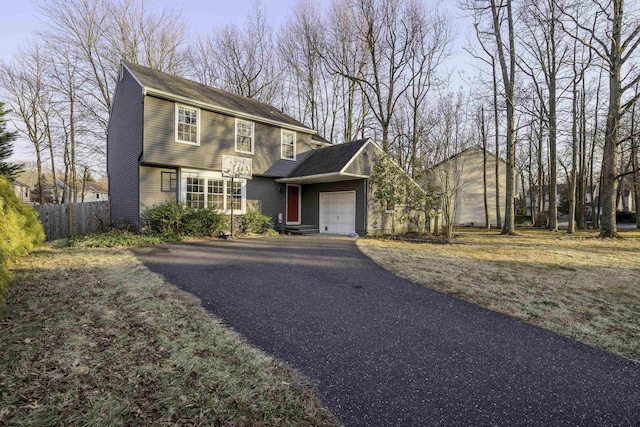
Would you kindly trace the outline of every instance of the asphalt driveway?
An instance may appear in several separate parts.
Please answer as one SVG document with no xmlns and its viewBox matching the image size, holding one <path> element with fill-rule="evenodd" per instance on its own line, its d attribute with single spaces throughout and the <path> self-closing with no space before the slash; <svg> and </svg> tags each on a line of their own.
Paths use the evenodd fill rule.
<svg viewBox="0 0 640 427">
<path fill-rule="evenodd" d="M 348 426 L 515 425 L 640 425 L 640 365 L 404 280 L 384 270 L 359 252 L 352 238 L 295 236 L 169 245 L 168 249 L 142 248 L 135 251 L 145 265 L 179 287 L 199 297 L 205 307 L 266 352 L 281 359 L 317 381 L 320 398 Z"/>
</svg>

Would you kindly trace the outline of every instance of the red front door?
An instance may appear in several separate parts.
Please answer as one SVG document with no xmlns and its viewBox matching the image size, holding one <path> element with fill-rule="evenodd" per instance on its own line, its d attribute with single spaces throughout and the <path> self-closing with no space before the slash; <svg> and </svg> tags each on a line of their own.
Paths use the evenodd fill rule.
<svg viewBox="0 0 640 427">
<path fill-rule="evenodd" d="M 286 222 L 290 223 L 300 222 L 299 215 L 299 197 L 300 187 L 291 185 L 287 186 L 287 215 Z"/>
</svg>

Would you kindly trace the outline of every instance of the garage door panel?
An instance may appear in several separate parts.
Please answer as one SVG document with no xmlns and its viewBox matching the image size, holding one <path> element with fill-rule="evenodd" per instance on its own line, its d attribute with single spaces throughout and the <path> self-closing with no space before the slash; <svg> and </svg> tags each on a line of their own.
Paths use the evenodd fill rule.
<svg viewBox="0 0 640 427">
<path fill-rule="evenodd" d="M 349 234 L 355 232 L 355 204 L 356 202 L 355 191 L 348 191 L 344 192 L 334 192 L 320 193 L 320 232 L 326 233 Z"/>
</svg>

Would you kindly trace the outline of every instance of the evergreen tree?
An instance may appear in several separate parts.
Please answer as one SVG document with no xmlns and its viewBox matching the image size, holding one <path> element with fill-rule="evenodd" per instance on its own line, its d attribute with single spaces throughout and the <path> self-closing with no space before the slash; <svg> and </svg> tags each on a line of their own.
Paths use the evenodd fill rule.
<svg viewBox="0 0 640 427">
<path fill-rule="evenodd" d="M 10 132 L 6 130 L 6 125 L 7 119 L 4 117 L 11 111 L 4 109 L 4 103 L 0 102 L 0 175 L 4 176 L 11 180 L 14 180 L 21 166 L 9 163 L 6 161 L 13 154 L 13 142 L 17 136 L 17 132 Z"/>
</svg>

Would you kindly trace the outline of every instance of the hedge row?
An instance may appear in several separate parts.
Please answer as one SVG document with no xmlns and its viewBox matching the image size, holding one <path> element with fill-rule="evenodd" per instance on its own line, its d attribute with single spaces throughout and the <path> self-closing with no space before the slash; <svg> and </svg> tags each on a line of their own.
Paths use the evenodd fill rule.
<svg viewBox="0 0 640 427">
<path fill-rule="evenodd" d="M 147 210 L 144 215 L 144 232 L 169 236 L 192 236 L 196 237 L 211 236 L 225 232 L 230 229 L 230 220 L 229 215 L 220 213 L 216 210 L 206 208 L 198 209 L 188 207 L 184 204 L 170 201 L 163 204 L 155 205 Z M 273 223 L 271 217 L 255 212 L 251 212 L 241 216 L 234 217 L 234 233 L 243 232 L 262 234 L 273 232 Z"/>
<path fill-rule="evenodd" d="M 0 302 L 4 300 L 11 278 L 10 268 L 16 263 L 19 258 L 26 255 L 36 246 L 40 245 L 44 240 L 44 232 L 35 211 L 30 207 L 22 204 L 13 191 L 10 182 L 4 177 L 0 175 Z"/>
</svg>

